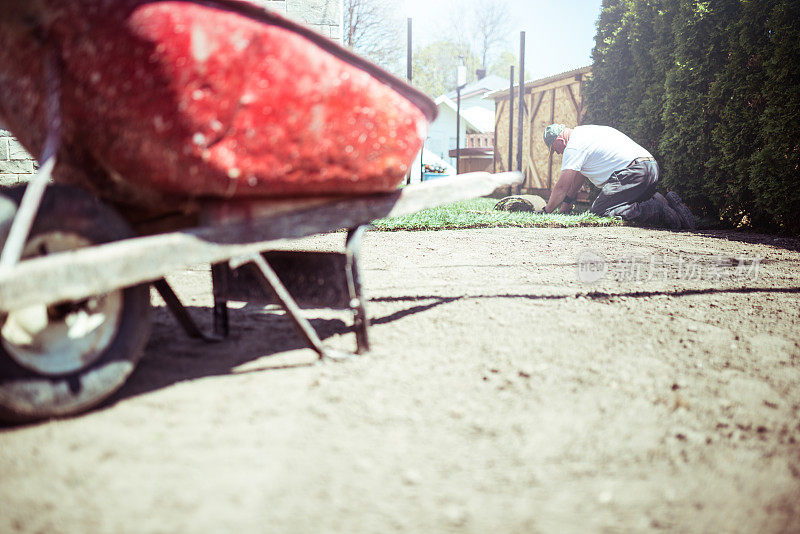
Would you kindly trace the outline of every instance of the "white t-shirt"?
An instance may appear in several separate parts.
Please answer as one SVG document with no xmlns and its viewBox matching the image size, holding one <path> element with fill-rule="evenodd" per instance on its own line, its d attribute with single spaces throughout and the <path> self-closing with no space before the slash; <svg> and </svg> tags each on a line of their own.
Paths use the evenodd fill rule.
<svg viewBox="0 0 800 534">
<path fill-rule="evenodd" d="M 600 187 L 607 181 L 613 172 L 626 168 L 634 159 L 644 157 L 653 157 L 650 153 L 621 132 L 611 127 L 594 125 L 576 126 L 572 131 L 562 157 L 562 171 L 568 169 L 578 171 L 589 179 L 595 186 Z"/>
</svg>

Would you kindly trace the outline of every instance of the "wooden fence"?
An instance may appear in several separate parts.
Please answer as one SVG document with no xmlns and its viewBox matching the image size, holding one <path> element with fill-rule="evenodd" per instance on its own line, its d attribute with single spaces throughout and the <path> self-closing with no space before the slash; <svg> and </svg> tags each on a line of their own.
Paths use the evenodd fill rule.
<svg viewBox="0 0 800 534">
<path fill-rule="evenodd" d="M 547 199 L 560 174 L 561 156 L 550 152 L 543 141 L 543 131 L 549 123 L 562 123 L 570 127 L 580 125 L 584 114 L 583 99 L 583 87 L 585 79 L 591 74 L 591 67 L 586 67 L 526 83 L 524 87 L 522 163 L 525 179 L 520 188 L 521 193 L 541 195 Z M 514 97 L 514 123 L 513 127 L 511 169 L 509 169 L 509 128 L 510 94 L 509 90 L 495 92 L 490 96 L 495 100 L 494 171 L 499 172 L 516 169 L 517 155 L 518 117 L 519 95 L 516 87 Z M 583 201 L 588 195 L 588 189 L 578 196 Z"/>
</svg>

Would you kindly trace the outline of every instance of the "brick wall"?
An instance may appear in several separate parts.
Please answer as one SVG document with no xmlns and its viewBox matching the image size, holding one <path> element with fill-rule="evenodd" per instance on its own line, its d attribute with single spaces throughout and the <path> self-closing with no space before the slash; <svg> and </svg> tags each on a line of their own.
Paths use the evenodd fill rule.
<svg viewBox="0 0 800 534">
<path fill-rule="evenodd" d="M 340 43 L 342 42 L 342 0 L 250 0 L 255 4 L 265 7 L 291 19 L 305 24 L 319 33 Z M 14 138 L 0 123 L 0 185 L 11 185 L 29 180 L 35 170 L 36 162 Z"/>
<path fill-rule="evenodd" d="M 4 129 L 0 123 L 0 185 L 13 185 L 22 181 L 26 181 L 33 175 L 35 168 L 35 161 L 31 157 L 12 135 L 11 133 Z"/>
</svg>

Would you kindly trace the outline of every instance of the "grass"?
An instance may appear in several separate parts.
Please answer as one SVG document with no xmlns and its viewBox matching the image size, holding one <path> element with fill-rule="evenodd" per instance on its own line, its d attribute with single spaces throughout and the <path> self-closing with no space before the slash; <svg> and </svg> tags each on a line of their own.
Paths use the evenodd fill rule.
<svg viewBox="0 0 800 534">
<path fill-rule="evenodd" d="M 392 218 L 380 219 L 372 222 L 374 229 L 384 231 L 414 230 L 464 229 L 469 228 L 518 227 L 541 227 L 556 228 L 590 226 L 619 226 L 623 223 L 617 219 L 602 217 L 586 212 L 574 215 L 549 214 L 497 211 L 492 209 L 498 200 L 489 198 L 479 198 L 427 209 L 413 214 Z"/>
</svg>

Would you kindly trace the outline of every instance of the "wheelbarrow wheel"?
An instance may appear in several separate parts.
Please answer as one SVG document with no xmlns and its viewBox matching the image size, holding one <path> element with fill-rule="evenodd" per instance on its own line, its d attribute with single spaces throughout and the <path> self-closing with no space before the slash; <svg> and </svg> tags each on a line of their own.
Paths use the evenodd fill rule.
<svg viewBox="0 0 800 534">
<path fill-rule="evenodd" d="M 26 422 L 78 413 L 99 404 L 120 388 L 134 370 L 149 336 L 151 321 L 150 289 L 148 283 L 116 290 L 79 301 L 29 307 L 0 314 L 0 419 L 10 422 Z M 71 187 L 52 185 L 46 191 L 23 252 L 23 258 L 55 253 L 127 238 L 134 235 L 128 224 L 112 209 L 85 192 Z M 14 188 L 2 194 L 18 206 L 24 188 Z"/>
</svg>

